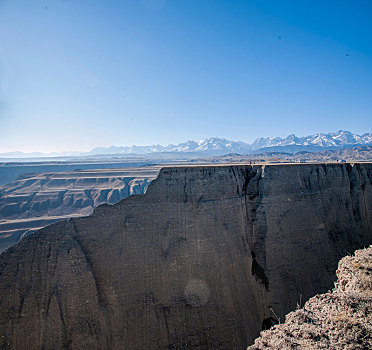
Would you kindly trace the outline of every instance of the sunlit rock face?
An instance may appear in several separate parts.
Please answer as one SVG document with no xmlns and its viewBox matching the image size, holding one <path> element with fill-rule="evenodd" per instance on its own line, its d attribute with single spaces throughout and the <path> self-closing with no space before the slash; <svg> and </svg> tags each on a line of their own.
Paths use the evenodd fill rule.
<svg viewBox="0 0 372 350">
<path fill-rule="evenodd" d="M 254 341 L 261 330 L 294 309 L 299 301 L 331 288 L 335 279 L 338 260 L 347 253 L 372 243 L 372 164 L 303 164 L 298 165 L 191 167 L 164 168 L 157 179 L 151 183 L 145 195 L 132 196 L 112 206 L 104 205 L 96 208 L 92 216 L 57 223 L 28 236 L 0 256 L 0 345 L 10 349 L 55 348 L 86 349 L 243 349 Z"/>
</svg>

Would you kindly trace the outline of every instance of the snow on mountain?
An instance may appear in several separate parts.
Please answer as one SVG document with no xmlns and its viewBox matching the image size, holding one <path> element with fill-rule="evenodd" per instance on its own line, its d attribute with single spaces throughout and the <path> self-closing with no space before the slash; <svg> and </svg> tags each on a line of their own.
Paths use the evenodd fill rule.
<svg viewBox="0 0 372 350">
<path fill-rule="evenodd" d="M 243 142 L 236 142 L 214 137 L 210 138 L 208 138 L 198 142 L 198 147 L 194 150 L 198 152 L 207 151 L 216 151 L 233 152 L 237 152 L 241 151 L 246 152 L 250 150 L 250 145 Z"/>
<path fill-rule="evenodd" d="M 361 143 L 366 145 L 368 144 L 372 144 L 372 133 L 366 133 L 361 136 Z"/>
<path fill-rule="evenodd" d="M 198 147 L 198 143 L 194 141 L 186 141 L 188 142 L 181 143 L 178 145 L 177 146 L 173 145 L 168 145 L 167 147 L 167 151 L 170 152 L 189 152 L 193 151 Z"/>
</svg>

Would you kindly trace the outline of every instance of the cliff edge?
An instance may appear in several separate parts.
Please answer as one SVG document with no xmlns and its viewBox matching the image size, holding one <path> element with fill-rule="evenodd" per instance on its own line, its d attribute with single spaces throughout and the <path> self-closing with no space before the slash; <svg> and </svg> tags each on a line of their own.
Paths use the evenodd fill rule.
<svg viewBox="0 0 372 350">
<path fill-rule="evenodd" d="M 372 163 L 357 164 L 311 164 L 254 166 L 242 165 L 163 168 L 157 179 L 150 184 L 145 195 L 131 196 L 114 205 L 103 205 L 96 208 L 91 216 L 57 223 L 31 234 L 0 255 L 0 347 L 10 349 L 230 349 L 244 349 L 254 341 L 262 330 L 275 323 L 274 313 L 280 318 L 296 308 L 297 302 L 331 289 L 335 280 L 338 261 L 349 252 L 368 246 L 372 241 Z"/>
<path fill-rule="evenodd" d="M 347 350 L 356 349 L 360 350 L 372 348 L 372 246 L 366 249 L 356 251 L 354 256 L 346 256 L 340 261 L 337 273 L 338 280 L 333 291 L 313 297 L 302 308 L 288 314 L 284 324 L 278 325 L 267 331 L 262 332 L 260 336 L 248 350 L 285 349 L 324 349 Z"/>
</svg>

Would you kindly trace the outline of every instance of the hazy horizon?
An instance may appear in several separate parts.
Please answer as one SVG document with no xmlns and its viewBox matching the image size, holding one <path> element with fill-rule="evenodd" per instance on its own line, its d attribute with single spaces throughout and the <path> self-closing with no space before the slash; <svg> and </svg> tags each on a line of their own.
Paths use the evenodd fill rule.
<svg viewBox="0 0 372 350">
<path fill-rule="evenodd" d="M 114 144 L 110 144 L 104 145 L 98 144 L 94 146 L 83 149 L 71 149 L 43 151 L 35 149 L 36 150 L 24 149 L 16 149 L 9 151 L 3 151 L 0 148 L 0 153 L 11 153 L 15 152 L 30 153 L 43 153 L 47 154 L 54 153 L 70 153 L 74 152 L 78 153 L 82 153 L 91 151 L 96 148 L 122 147 L 143 146 L 148 146 L 159 145 L 163 146 L 176 145 L 190 141 L 194 141 L 198 142 L 204 140 L 213 138 L 224 139 L 230 141 L 239 142 L 243 142 L 248 144 L 252 144 L 255 140 L 263 136 L 258 136 L 252 139 L 252 141 L 239 140 L 235 140 L 229 139 L 225 137 L 214 136 L 210 136 L 200 139 L 187 139 L 172 143 L 162 143 L 158 142 L 150 144 Z M 289 136 L 295 134 L 298 138 L 309 136 L 311 135 L 298 135 L 293 133 L 282 136 L 278 135 L 270 135 L 264 137 L 279 137 L 284 139 Z M 335 131 L 323 132 L 317 132 L 313 134 L 320 134 L 335 133 L 339 130 L 333 130 Z M 353 132 L 349 130 L 342 130 L 345 131 L 351 132 L 354 134 L 362 135 L 371 132 L 367 131 L 360 133 Z"/>
<path fill-rule="evenodd" d="M 363 1 L 315 1 L 308 3 L 269 0 L 264 2 L 195 0 L 182 1 L 162 0 L 105 1 L 91 0 L 0 0 L 0 152 L 50 152 L 88 151 L 96 147 L 176 144 L 190 140 L 201 140 L 212 136 L 251 143 L 258 137 L 285 137 L 292 133 L 301 136 L 345 130 L 358 134 L 372 131 L 372 3 Z"/>
<path fill-rule="evenodd" d="M 44 152 L 35 150 L 33 151 L 25 150 L 27 151 L 18 150 L 7 152 L 3 152 L 2 153 L 0 149 L 0 155 L 10 154 L 20 152 L 20 153 L 29 154 L 36 153 L 47 155 L 56 155 L 81 154 L 87 153 L 100 148 L 105 149 L 113 147 L 118 147 L 116 148 L 125 147 L 129 148 L 132 147 L 137 147 L 160 146 L 165 147 L 172 146 L 176 146 L 184 143 L 191 142 L 195 142 L 200 143 L 204 141 L 217 139 L 235 142 L 240 142 L 244 143 L 248 145 L 252 145 L 254 141 L 262 138 L 263 137 L 258 137 L 253 140 L 253 142 L 247 142 L 243 140 L 230 140 L 226 138 L 222 137 L 211 136 L 211 137 L 204 138 L 199 140 L 190 140 L 192 139 L 185 140 L 171 144 L 163 144 L 159 143 L 149 144 L 145 144 L 117 145 L 108 145 L 104 146 L 100 145 L 87 149 L 73 149 L 61 151 L 56 151 Z M 280 138 L 284 140 L 288 137 L 294 135 L 298 138 L 303 138 L 312 136 L 317 135 L 325 135 L 332 134 L 336 135 L 341 132 L 351 132 L 348 130 L 343 130 L 339 129 L 339 130 L 327 133 L 320 132 L 310 135 L 302 135 L 290 134 L 283 137 L 279 136 L 270 136 L 264 138 Z M 372 134 L 371 132 L 365 132 L 360 134 L 356 133 L 352 133 L 353 135 L 364 136 L 362 135 Z"/>
</svg>

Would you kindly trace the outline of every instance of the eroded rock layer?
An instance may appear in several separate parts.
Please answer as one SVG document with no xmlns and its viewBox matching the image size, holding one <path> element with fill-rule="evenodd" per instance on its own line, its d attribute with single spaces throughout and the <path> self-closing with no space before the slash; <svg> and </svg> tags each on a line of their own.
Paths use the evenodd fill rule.
<svg viewBox="0 0 372 350">
<path fill-rule="evenodd" d="M 144 194 L 149 183 L 157 176 L 160 167 L 156 166 L 135 168 L 79 170 L 68 172 L 47 173 L 24 175 L 11 183 L 0 186 L 0 253 L 27 235 L 48 225 L 69 218 L 90 215 L 95 207 L 105 203 L 114 204 L 132 194 Z"/>
<path fill-rule="evenodd" d="M 274 314 L 280 318 L 295 308 L 297 303 L 332 287 L 338 262 L 341 257 L 372 242 L 372 164 L 307 164 L 299 165 L 192 167 L 164 168 L 150 185 L 145 195 L 132 196 L 112 206 L 104 205 L 96 208 L 92 216 L 56 223 L 29 236 L 0 255 L 0 345 L 12 349 L 62 348 L 81 349 L 244 349 L 257 337 L 261 329 L 271 324 Z"/>
</svg>

